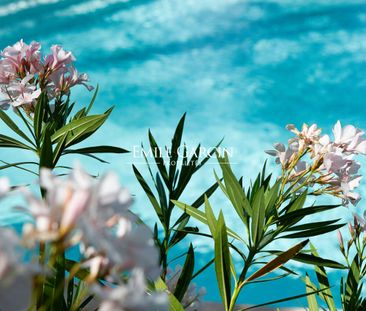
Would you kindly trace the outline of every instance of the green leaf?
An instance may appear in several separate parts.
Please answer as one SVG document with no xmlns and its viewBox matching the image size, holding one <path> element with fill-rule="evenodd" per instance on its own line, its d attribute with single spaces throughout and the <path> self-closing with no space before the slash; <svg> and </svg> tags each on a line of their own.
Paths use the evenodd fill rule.
<svg viewBox="0 0 366 311">
<path fill-rule="evenodd" d="M 276 257 L 254 273 L 244 281 L 244 283 L 248 282 L 263 276 L 277 269 L 296 256 L 297 253 L 299 252 L 308 244 L 309 240 L 305 240 L 305 241 L 299 243 L 289 249 Z"/>
<path fill-rule="evenodd" d="M 176 230 L 176 231 L 171 238 L 169 242 L 169 248 L 170 248 L 178 243 L 182 240 L 189 234 L 191 234 L 199 232 L 199 229 L 196 227 L 186 227 L 187 222 L 188 224 L 188 219 L 184 220 L 186 221 L 181 222 Z"/>
<path fill-rule="evenodd" d="M 79 154 L 83 154 L 85 153 L 89 154 L 98 153 L 118 153 L 116 154 L 123 153 L 128 153 L 129 151 L 125 149 L 117 147 L 104 145 L 100 145 L 102 146 L 93 146 L 84 148 L 72 149 L 68 149 L 63 152 L 66 154 L 75 153 Z"/>
<path fill-rule="evenodd" d="M 162 210 L 159 204 L 152 191 L 141 174 L 134 165 L 133 166 L 132 164 L 134 173 L 141 186 L 147 195 L 150 202 L 154 208 L 157 215 L 163 224 L 164 224 L 163 219 L 164 219 Z"/>
<path fill-rule="evenodd" d="M 279 217 L 276 222 L 282 224 L 287 224 L 291 225 L 299 221 L 303 218 L 312 214 L 318 213 L 336 208 L 340 206 L 341 205 L 322 205 L 318 206 L 312 206 L 293 211 L 285 214 Z"/>
<path fill-rule="evenodd" d="M 307 197 L 307 190 L 306 190 L 303 192 L 294 200 L 285 208 L 287 213 L 289 213 L 298 210 L 302 209 L 305 203 L 305 201 Z"/>
<path fill-rule="evenodd" d="M 217 223 L 216 233 L 214 237 L 215 245 L 215 266 L 216 276 L 218 284 L 221 297 L 225 310 L 228 310 L 231 300 L 231 274 L 230 270 L 231 262 L 231 257 L 228 242 L 227 235 L 227 231 L 224 219 L 222 212 L 220 212 Z"/>
<path fill-rule="evenodd" d="M 53 153 L 51 139 L 50 132 L 47 127 L 45 131 L 44 130 L 43 141 L 41 146 L 40 155 L 40 167 L 53 168 Z"/>
<path fill-rule="evenodd" d="M 22 142 L 15 139 L 11 137 L 1 134 L 0 135 L 0 146 L 4 147 L 13 148 L 25 149 L 28 150 L 35 151 L 34 148 L 31 147 Z"/>
<path fill-rule="evenodd" d="M 206 196 L 205 198 L 205 212 L 208 226 L 213 237 L 215 237 L 216 231 L 217 222 L 215 216 L 213 212 L 210 204 Z"/>
<path fill-rule="evenodd" d="M 169 188 L 169 179 L 167 171 L 164 163 L 164 159 L 163 159 L 161 154 L 161 150 L 157 144 L 150 130 L 149 129 L 148 134 L 151 151 L 153 152 L 153 156 L 157 167 L 161 175 L 166 186 Z"/>
<path fill-rule="evenodd" d="M 274 210 L 276 210 L 276 208 L 275 204 L 278 198 L 278 194 L 281 183 L 281 180 L 278 180 L 272 187 L 265 192 L 265 200 L 264 198 L 266 209 L 266 216 L 271 215 Z"/>
<path fill-rule="evenodd" d="M 195 169 L 195 172 L 197 172 L 215 153 L 215 151 L 216 153 L 219 146 L 220 146 L 224 139 L 223 137 L 217 144 L 207 155 L 197 166 Z"/>
<path fill-rule="evenodd" d="M 33 141 L 29 138 L 28 137 L 15 123 L 4 111 L 0 109 L 0 117 L 7 126 L 14 132 L 27 141 L 34 146 L 34 145 Z"/>
<path fill-rule="evenodd" d="M 1 170 L 13 167 L 18 167 L 19 165 L 19 168 L 24 169 L 20 167 L 20 165 L 29 164 L 37 165 L 38 167 L 38 163 L 36 162 L 28 162 L 30 161 L 24 162 L 8 163 L 4 161 L 1 160 L 2 163 L 6 163 L 4 164 L 6 165 L 0 166 L 0 170 Z M 31 172 L 37 175 L 37 174 L 32 171 L 29 172 Z M 26 170 L 28 171 L 27 168 Z"/>
<path fill-rule="evenodd" d="M 294 261 L 303 262 L 301 263 L 311 264 L 315 265 L 319 267 L 327 267 L 337 269 L 343 269 L 347 268 L 343 265 L 335 261 L 310 254 L 307 254 L 299 252 L 293 259 Z"/>
<path fill-rule="evenodd" d="M 41 137 L 42 132 L 42 128 L 45 111 L 45 106 L 49 104 L 48 103 L 47 95 L 44 91 L 42 93 L 37 100 L 37 103 L 35 109 L 33 122 L 34 132 L 37 142 L 38 143 Z"/>
<path fill-rule="evenodd" d="M 113 108 L 110 108 L 105 113 L 98 115 L 86 116 L 76 120 L 72 121 L 57 131 L 52 135 L 52 143 L 56 142 L 61 139 L 64 134 L 67 133 L 66 146 L 70 146 L 79 142 L 85 139 L 94 133 L 98 128 L 102 126 L 105 121 L 109 116 Z"/>
<path fill-rule="evenodd" d="M 252 237 L 253 244 L 256 245 L 259 243 L 262 237 L 264 228 L 265 211 L 264 198 L 264 190 L 265 189 L 261 188 L 254 195 L 253 204 L 251 229 Z"/>
<path fill-rule="evenodd" d="M 173 294 L 169 294 L 168 296 L 169 300 L 169 311 L 185 311 L 184 307 L 183 306 L 179 301 L 178 298 L 177 300 Z"/>
<path fill-rule="evenodd" d="M 265 306 L 274 304 L 278 304 L 284 302 L 301 298 L 305 297 L 309 295 L 317 294 L 323 291 L 322 289 L 303 294 L 293 296 L 285 298 L 272 301 L 264 303 L 238 310 L 239 311 L 244 311 L 253 309 Z"/>
<path fill-rule="evenodd" d="M 310 280 L 310 279 L 307 273 L 306 275 L 305 282 L 306 283 L 306 287 L 307 299 L 308 303 L 309 311 L 319 311 L 319 307 L 316 298 L 316 294 L 314 294 L 314 291 L 318 290 L 315 288 L 314 290 L 314 286 Z"/>
<path fill-rule="evenodd" d="M 158 192 L 160 204 L 160 206 L 163 210 L 164 212 L 167 211 L 168 211 L 168 206 L 167 197 L 165 191 L 164 186 L 160 178 L 158 172 L 156 175 L 156 188 Z"/>
<path fill-rule="evenodd" d="M 190 160 L 184 165 L 182 165 L 180 174 L 178 180 L 177 185 L 172 194 L 172 198 L 179 198 L 179 197 L 183 192 L 196 170 L 198 160 L 200 152 L 200 145 L 198 145 Z"/>
<path fill-rule="evenodd" d="M 216 190 L 218 186 L 218 185 L 216 182 L 211 186 L 190 205 L 193 207 L 198 208 L 204 203 L 205 199 L 205 197 L 209 198 Z M 190 217 L 189 216 L 188 214 L 184 213 L 178 219 L 173 226 L 173 228 L 175 227 L 184 220 L 185 220 Z"/>
<path fill-rule="evenodd" d="M 185 311 L 184 307 L 182 305 L 179 301 L 173 294 L 169 292 L 166 285 L 162 279 L 160 278 L 157 279 L 154 284 L 157 291 L 163 291 L 168 292 L 169 304 L 169 311 Z"/>
<path fill-rule="evenodd" d="M 223 177 L 227 194 L 238 215 L 245 225 L 247 223 L 247 219 L 244 211 L 250 216 L 252 216 L 252 209 L 247 198 L 241 185 L 238 181 L 231 169 L 228 157 L 226 153 L 223 158 L 218 156 L 218 160 L 223 173 Z"/>
<path fill-rule="evenodd" d="M 195 261 L 194 256 L 194 252 L 192 244 L 190 244 L 187 254 L 185 262 L 181 273 L 177 282 L 177 284 L 174 293 L 175 297 L 180 301 L 182 301 L 183 297 L 187 290 L 190 284 L 192 277 L 193 274 Z"/>
<path fill-rule="evenodd" d="M 86 116 L 85 111 L 86 113 L 86 108 L 85 107 L 81 108 L 73 117 L 72 120 L 76 120 L 82 118 L 80 117 Z"/>
<path fill-rule="evenodd" d="M 205 213 L 191 206 L 181 202 L 174 200 L 171 201 L 179 208 L 197 220 L 207 225 L 208 225 L 207 218 Z M 237 234 L 232 230 L 228 228 L 227 229 L 227 234 L 236 239 L 241 241 L 245 243 L 245 241 Z"/>
<path fill-rule="evenodd" d="M 296 231 L 307 230 L 316 229 L 320 227 L 327 226 L 333 224 L 337 222 L 342 219 L 335 219 L 333 220 L 323 221 L 307 223 L 290 227 L 285 229 L 284 231 Z"/>
<path fill-rule="evenodd" d="M 316 236 L 320 235 L 325 234 L 338 229 L 344 226 L 344 224 L 337 224 L 333 225 L 325 226 L 308 230 L 305 230 L 298 232 L 282 236 L 280 237 L 283 238 L 300 238 Z"/>
<path fill-rule="evenodd" d="M 98 93 L 99 89 L 99 85 L 97 85 L 91 101 L 88 106 L 85 112 L 85 116 L 88 115 L 94 103 Z"/>
<path fill-rule="evenodd" d="M 53 158 L 53 166 L 55 167 L 63 152 L 66 142 L 67 135 L 65 134 L 58 142 L 55 148 Z"/>
<path fill-rule="evenodd" d="M 169 166 L 169 189 L 173 189 L 173 181 L 175 177 L 177 165 L 177 162 L 179 154 L 179 146 L 180 148 L 183 133 L 184 125 L 186 114 L 184 113 L 177 126 L 173 137 L 172 142 L 170 153 Z"/>
<path fill-rule="evenodd" d="M 344 302 L 344 306 L 345 310 L 357 310 L 361 294 L 360 285 L 362 288 L 362 278 L 360 269 L 361 261 L 357 253 L 352 261 L 350 269 L 349 268 L 346 281 L 344 285 L 344 294 L 342 295 L 342 299 Z"/>
<path fill-rule="evenodd" d="M 337 310 L 333 297 L 332 293 L 330 289 L 330 285 L 325 268 L 322 265 L 316 264 L 315 267 L 316 276 L 321 290 L 323 290 L 319 295 L 326 303 L 329 309 L 329 311 L 335 311 Z M 319 257 L 319 256 L 315 248 L 311 243 L 310 245 L 311 251 L 313 256 L 315 257 Z"/>
</svg>

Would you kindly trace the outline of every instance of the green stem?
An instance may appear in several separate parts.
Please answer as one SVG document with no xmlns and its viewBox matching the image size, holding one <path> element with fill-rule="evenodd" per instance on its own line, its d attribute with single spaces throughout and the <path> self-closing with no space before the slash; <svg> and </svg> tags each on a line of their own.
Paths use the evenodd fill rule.
<svg viewBox="0 0 366 311">
<path fill-rule="evenodd" d="M 236 283 L 232 296 L 228 310 L 229 311 L 233 311 L 238 297 L 240 293 L 241 287 L 239 283 L 240 282 Z"/>
<path fill-rule="evenodd" d="M 244 265 L 244 267 L 237 282 L 236 282 L 234 290 L 231 298 L 229 307 L 227 311 L 233 311 L 237 300 L 242 288 L 244 287 L 245 283 L 245 278 L 247 273 L 253 262 L 253 260 L 257 252 L 257 250 L 253 248 L 249 249 L 249 253 Z"/>
</svg>

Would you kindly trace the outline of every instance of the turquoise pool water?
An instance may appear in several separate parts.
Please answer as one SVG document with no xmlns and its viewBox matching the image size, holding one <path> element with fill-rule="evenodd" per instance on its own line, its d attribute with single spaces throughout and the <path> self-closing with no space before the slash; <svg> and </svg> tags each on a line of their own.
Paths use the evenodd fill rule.
<svg viewBox="0 0 366 311">
<path fill-rule="evenodd" d="M 93 84 L 99 83 L 100 91 L 95 109 L 99 112 L 115 104 L 114 113 L 101 132 L 90 143 L 108 143 L 131 149 L 142 141 L 146 143 L 147 128 L 151 128 L 160 143 L 168 143 L 176 123 L 184 111 L 188 113 L 185 141 L 191 146 L 201 142 L 206 146 L 212 146 L 225 135 L 224 145 L 234 149 L 233 162 L 236 173 L 252 178 L 267 158 L 263 151 L 270 148 L 272 142 L 286 139 L 287 134 L 283 127 L 288 123 L 316 122 L 327 131 L 337 119 L 366 129 L 365 107 L 366 83 L 366 5 L 364 1 L 316 0 L 270 0 L 266 1 L 220 0 L 103 0 L 48 0 L 16 1 L 0 0 L 0 47 L 4 47 L 22 38 L 26 41 L 38 40 L 46 47 L 58 42 L 76 55 L 78 70 L 88 73 Z M 151 224 L 154 220 L 153 213 L 131 172 L 131 162 L 143 170 L 143 164 L 131 155 L 105 157 L 112 163 L 103 167 L 97 163 L 83 160 L 88 169 L 96 173 L 111 169 L 118 170 L 122 181 L 136 196 L 135 210 Z M 251 304 L 303 292 L 303 283 L 288 279 L 260 287 L 260 293 L 249 287 L 240 299 Z M 213 160 L 193 181 L 183 200 L 190 202 L 214 180 L 212 170 L 215 166 Z M 213 274 L 210 270 L 196 282 L 208 288 L 207 300 L 219 300 Z M 335 233 L 316 240 L 321 253 L 337 256 Z M 19 223 L 23 217 L 8 210 L 12 202 L 4 201 L 0 218 L 3 224 Z M 233 227 L 238 227 L 239 223 L 225 204 L 221 196 L 217 194 L 212 201 L 216 209 L 223 208 L 228 223 Z M 201 254 L 200 265 L 210 259 L 211 241 L 196 239 L 197 252 Z M 31 181 L 33 177 L 10 169 L 9 173 L 13 184 Z M 86 104 L 91 96 L 81 87 L 73 95 L 80 104 Z M 0 149 L 0 159 L 20 159 L 27 155 Z M 349 217 L 351 211 L 344 209 L 333 212 L 325 217 L 339 216 Z M 304 305 L 300 299 L 288 305 Z M 364 181 L 360 191 L 365 193 L 366 185 Z M 364 204 L 362 200 L 357 209 L 362 211 Z M 6 131 L 1 124 L 0 131 Z M 289 246 L 281 243 L 279 247 Z"/>
</svg>

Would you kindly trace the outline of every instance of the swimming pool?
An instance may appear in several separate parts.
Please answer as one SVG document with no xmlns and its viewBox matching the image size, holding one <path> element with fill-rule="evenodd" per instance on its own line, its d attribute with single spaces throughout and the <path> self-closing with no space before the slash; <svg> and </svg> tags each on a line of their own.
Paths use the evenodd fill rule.
<svg viewBox="0 0 366 311">
<path fill-rule="evenodd" d="M 316 122 L 328 131 L 337 119 L 366 129 L 364 98 L 366 94 L 366 27 L 366 5 L 364 1 L 310 0 L 291 1 L 287 0 L 260 1 L 220 0 L 172 0 L 166 1 L 134 0 L 49 0 L 12 1 L 0 0 L 0 47 L 4 47 L 22 38 L 26 41 L 37 40 L 47 47 L 55 43 L 61 44 L 76 55 L 78 69 L 89 74 L 93 84 L 99 83 L 100 91 L 95 108 L 98 112 L 115 105 L 111 119 L 94 139 L 94 143 L 101 143 L 108 137 L 108 143 L 131 149 L 142 141 L 146 143 L 147 129 L 151 128 L 159 142 L 168 144 L 176 123 L 184 112 L 188 112 L 185 141 L 192 146 L 200 142 L 206 146 L 213 146 L 225 135 L 224 145 L 234 148 L 233 160 L 236 173 L 252 178 L 266 158 L 265 149 L 269 149 L 272 143 L 288 138 L 284 126 L 288 123 Z M 154 221 L 153 212 L 133 176 L 131 162 L 143 170 L 143 165 L 130 155 L 106 157 L 111 165 L 101 166 L 89 161 L 85 162 L 90 170 L 96 173 L 111 169 L 119 170 L 123 184 L 127 185 L 136 196 L 135 210 L 149 222 Z M 202 173 L 197 175 L 183 200 L 191 201 L 214 181 L 212 171 L 215 167 L 213 159 Z M 303 292 L 302 283 L 281 279 L 273 291 L 273 285 L 265 300 Z M 207 300 L 219 300 L 212 273 L 207 273 L 197 281 L 208 288 Z M 332 252 L 336 249 L 335 235 L 330 234 L 317 241 L 317 246 Z M 206 240 L 195 240 L 196 247 L 202 254 L 201 263 L 210 259 L 208 253 L 213 245 Z M 18 223 L 21 216 L 6 211 L 9 204 L 4 205 L 4 211 L 0 216 L 3 223 Z M 265 299 L 249 288 L 240 301 L 255 303 Z M 9 169 L 14 184 L 32 180 L 30 176 Z M 81 88 L 73 94 L 79 103 L 87 103 L 91 95 Z M 24 156 L 7 150 L 0 150 L 0 158 L 19 158 Z M 234 228 L 239 223 L 226 210 L 226 217 Z M 218 195 L 213 204 L 216 209 L 224 208 L 222 200 Z M 343 209 L 342 216 L 349 217 L 350 211 Z M 365 194 L 366 183 L 360 189 Z"/>
</svg>

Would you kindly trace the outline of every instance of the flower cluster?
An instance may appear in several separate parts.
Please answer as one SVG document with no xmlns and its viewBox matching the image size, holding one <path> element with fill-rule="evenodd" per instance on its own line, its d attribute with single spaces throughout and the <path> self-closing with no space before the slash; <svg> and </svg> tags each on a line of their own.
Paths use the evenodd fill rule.
<svg viewBox="0 0 366 311">
<path fill-rule="evenodd" d="M 315 124 L 309 126 L 304 124 L 300 132 L 294 125 L 288 125 L 286 128 L 296 135 L 288 141 L 288 146 L 278 143 L 274 145 L 275 150 L 265 151 L 269 154 L 276 157 L 276 163 L 281 164 L 283 183 L 290 185 L 291 189 L 299 190 L 309 186 L 314 188 L 313 194 L 316 195 L 327 193 L 343 199 L 343 204 L 346 205 L 350 202 L 355 205 L 361 198 L 359 194 L 353 191 L 360 184 L 361 176 L 357 173 L 361 165 L 353 159 L 357 155 L 366 155 L 366 141 L 363 131 L 351 125 L 344 126 L 338 121 L 333 128 L 333 140 L 327 135 L 321 135 L 321 129 Z"/>
<path fill-rule="evenodd" d="M 73 64 L 75 58 L 71 52 L 64 50 L 60 45 L 53 45 L 51 48 L 51 54 L 42 57 L 41 52 L 41 45 L 37 42 L 32 42 L 28 45 L 21 40 L 12 46 L 7 47 L 0 53 L 0 109 L 6 109 L 10 106 L 24 108 L 26 112 L 31 113 L 34 109 L 34 105 L 41 92 L 45 91 L 50 99 L 59 98 L 70 93 L 70 88 L 81 83 L 89 90 L 94 88 L 86 84 L 88 80 L 87 74 L 79 74 Z"/>
<path fill-rule="evenodd" d="M 89 271 L 84 281 L 90 284 L 91 291 L 102 299 L 100 310 L 166 310 L 166 294 L 147 294 L 146 277 L 153 281 L 159 274 L 159 255 L 154 243 L 152 232 L 144 225 L 140 223 L 135 215 L 129 210 L 132 200 L 128 190 L 120 186 L 117 176 L 112 173 L 107 174 L 97 181 L 77 166 L 67 178 L 55 176 L 47 169 L 41 169 L 40 184 L 46 195 L 41 199 L 24 189 L 20 190 L 24 195 L 28 205 L 25 209 L 32 217 L 32 221 L 23 225 L 22 243 L 31 249 L 40 243 L 47 243 L 55 253 L 49 255 L 56 256 L 63 252 L 69 247 L 76 244 L 80 245 L 81 260 L 79 268 Z M 0 244 L 0 274 L 1 278 L 6 263 L 1 256 L 1 242 Z M 6 192 L 7 184 L 0 181 L 0 192 L 3 187 Z M 7 245 L 15 247 L 15 242 Z M 0 241 L 4 239 L 1 233 Z"/>
<path fill-rule="evenodd" d="M 195 283 L 190 283 L 190 284 L 181 301 L 182 304 L 187 311 L 194 311 L 199 309 L 201 305 L 201 301 L 202 297 L 206 294 L 206 289 L 202 287 L 198 290 Z M 168 289 L 172 293 L 174 293 L 180 276 L 182 272 L 182 268 L 180 265 L 176 265 L 175 270 L 168 269 L 166 284 Z"/>
</svg>

